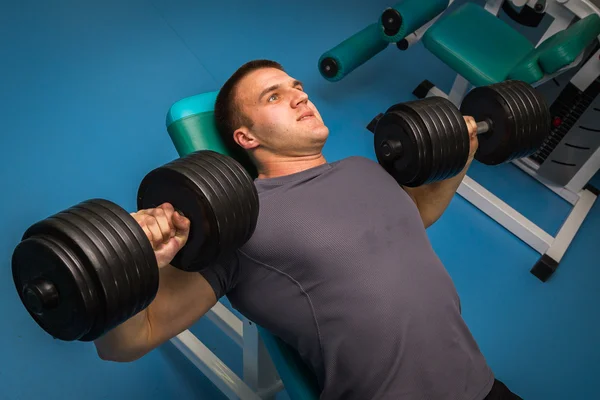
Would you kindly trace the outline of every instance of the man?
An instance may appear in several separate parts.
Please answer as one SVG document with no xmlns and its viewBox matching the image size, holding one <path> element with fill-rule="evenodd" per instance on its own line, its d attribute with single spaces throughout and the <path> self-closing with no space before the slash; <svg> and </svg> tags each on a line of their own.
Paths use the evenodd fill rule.
<svg viewBox="0 0 600 400">
<path fill-rule="evenodd" d="M 314 372 L 322 391 L 322 399 L 362 400 L 381 399 L 429 399 L 468 400 L 518 398 L 493 376 L 460 314 L 460 301 L 449 275 L 432 249 L 425 229 L 436 221 L 447 207 L 473 159 L 477 147 L 476 126 L 473 118 L 465 117 L 471 136 L 470 158 L 462 173 L 453 178 L 414 189 L 403 188 L 373 160 L 355 156 L 328 164 L 321 151 L 330 132 L 300 83 L 288 75 L 278 63 L 260 59 L 241 66 L 223 86 L 215 103 L 215 119 L 226 143 L 256 167 L 256 185 L 260 198 L 260 214 L 254 236 L 228 259 L 198 273 L 183 272 L 168 265 L 187 239 L 190 221 L 176 213 L 169 204 L 132 214 L 143 228 L 154 247 L 160 270 L 160 285 L 155 301 L 145 310 L 95 342 L 100 358 L 122 362 L 135 360 L 192 325 L 226 294 L 235 308 L 294 347 Z"/>
</svg>

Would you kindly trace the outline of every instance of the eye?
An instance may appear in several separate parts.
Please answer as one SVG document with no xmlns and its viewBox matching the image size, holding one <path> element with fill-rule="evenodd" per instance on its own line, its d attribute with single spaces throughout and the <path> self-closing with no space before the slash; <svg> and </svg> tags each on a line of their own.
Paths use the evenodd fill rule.
<svg viewBox="0 0 600 400">
<path fill-rule="evenodd" d="M 276 100 L 278 95 L 276 94 L 272 94 L 274 95 L 271 95 L 268 99 L 269 102 L 274 101 Z"/>
</svg>

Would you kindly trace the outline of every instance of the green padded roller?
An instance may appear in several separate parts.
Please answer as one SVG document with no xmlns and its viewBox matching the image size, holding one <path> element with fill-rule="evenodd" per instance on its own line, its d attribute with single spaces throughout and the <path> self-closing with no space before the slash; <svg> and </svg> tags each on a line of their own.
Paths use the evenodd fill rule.
<svg viewBox="0 0 600 400">
<path fill-rule="evenodd" d="M 171 106 L 166 119 L 167 130 L 180 157 L 199 150 L 211 150 L 231 157 L 240 163 L 254 179 L 257 175 L 256 169 L 240 147 L 235 153 L 227 148 L 218 132 L 214 118 L 214 107 L 218 91 L 200 94 L 179 100 Z"/>
<path fill-rule="evenodd" d="M 381 39 L 379 23 L 373 23 L 326 52 L 320 58 L 318 64 L 319 70 L 322 76 L 329 81 L 334 82 L 338 81 L 379 53 L 389 45 L 389 43 Z"/>
<path fill-rule="evenodd" d="M 380 33 L 385 41 L 392 43 L 397 43 L 421 27 L 441 13 L 448 7 L 449 0 L 404 0 L 399 2 L 392 7 L 385 10 L 380 17 Z"/>
<path fill-rule="evenodd" d="M 166 124 L 168 132 L 180 157 L 181 157 L 198 150 L 213 150 L 226 155 L 227 151 L 218 133 L 214 119 L 214 105 L 218 91 L 199 94 L 178 101 L 172 105 L 167 115 Z"/>
</svg>

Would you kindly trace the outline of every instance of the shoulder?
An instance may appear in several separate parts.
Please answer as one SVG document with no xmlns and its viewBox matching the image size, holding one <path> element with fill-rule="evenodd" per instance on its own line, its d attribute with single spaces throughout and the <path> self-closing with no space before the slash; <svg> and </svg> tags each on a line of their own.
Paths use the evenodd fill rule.
<svg viewBox="0 0 600 400">
<path fill-rule="evenodd" d="M 376 160 L 363 156 L 356 155 L 354 156 L 349 156 L 338 161 L 333 163 L 342 166 L 358 166 L 369 167 L 374 168 L 372 167 L 380 168 L 380 164 Z"/>
<path fill-rule="evenodd" d="M 389 174 L 385 170 L 378 162 L 378 161 L 368 157 L 362 156 L 350 156 L 339 161 L 340 168 L 350 170 L 354 172 L 360 173 L 364 175 L 378 175 L 384 178 L 390 178 Z"/>
</svg>

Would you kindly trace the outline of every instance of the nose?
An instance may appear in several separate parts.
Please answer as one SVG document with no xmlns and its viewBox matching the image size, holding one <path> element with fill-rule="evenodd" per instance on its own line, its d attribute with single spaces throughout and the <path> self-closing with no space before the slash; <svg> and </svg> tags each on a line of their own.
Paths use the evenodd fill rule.
<svg viewBox="0 0 600 400">
<path fill-rule="evenodd" d="M 295 107 L 304 104 L 308 101 L 308 96 L 304 91 L 296 90 L 295 92 L 295 96 L 292 97 L 292 106 Z"/>
</svg>

